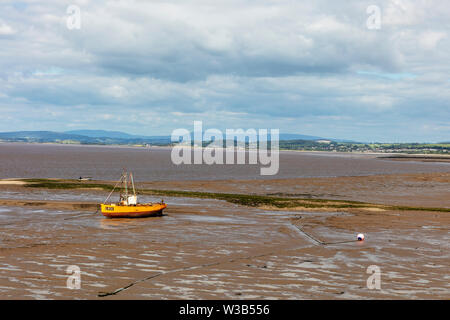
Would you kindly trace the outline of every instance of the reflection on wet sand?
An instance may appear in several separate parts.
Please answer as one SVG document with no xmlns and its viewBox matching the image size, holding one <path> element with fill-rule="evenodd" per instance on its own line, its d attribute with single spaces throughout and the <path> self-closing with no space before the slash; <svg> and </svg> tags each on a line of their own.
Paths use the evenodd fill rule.
<svg viewBox="0 0 450 320">
<path fill-rule="evenodd" d="M 107 218 L 99 219 L 99 224 L 101 229 L 121 229 L 126 228 L 141 227 L 145 220 L 148 219 L 157 219 L 162 217 L 149 217 L 147 218 L 142 218 L 138 219 L 128 218 L 117 219 Z"/>
</svg>

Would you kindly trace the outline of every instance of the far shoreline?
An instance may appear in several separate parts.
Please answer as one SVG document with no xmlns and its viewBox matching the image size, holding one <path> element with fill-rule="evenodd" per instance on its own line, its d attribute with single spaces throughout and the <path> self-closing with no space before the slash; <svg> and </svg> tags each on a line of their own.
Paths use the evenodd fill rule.
<svg viewBox="0 0 450 320">
<path fill-rule="evenodd" d="M 353 152 L 331 151 L 301 150 L 283 149 L 279 149 L 279 153 L 304 153 L 334 155 L 360 155 L 377 156 L 376 158 L 388 160 L 444 160 L 445 163 L 447 159 L 450 161 L 450 155 L 444 154 L 435 154 L 413 153 L 397 152 L 399 153 L 369 152 Z M 140 145 L 102 144 L 71 144 L 48 142 L 41 143 L 39 142 L 20 142 L 0 141 L 0 145 L 23 145 L 56 146 L 79 147 L 94 147 L 117 148 L 145 150 L 172 150 L 175 146 L 166 146 L 154 145 L 146 146 Z M 242 151 L 242 149 L 235 149 L 235 151 Z M 203 149 L 208 149 L 208 147 L 203 147 Z M 200 147 L 191 147 L 195 149 Z M 220 148 L 224 150 L 226 148 Z"/>
</svg>

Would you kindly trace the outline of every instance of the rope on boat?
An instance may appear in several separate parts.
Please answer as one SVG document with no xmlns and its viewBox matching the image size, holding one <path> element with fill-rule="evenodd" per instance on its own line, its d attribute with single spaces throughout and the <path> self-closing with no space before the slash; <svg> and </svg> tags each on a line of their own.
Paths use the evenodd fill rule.
<svg viewBox="0 0 450 320">
<path fill-rule="evenodd" d="M 118 182 L 117 182 L 113 189 L 103 203 L 106 203 L 119 184 L 120 183 L 121 183 L 123 179 L 123 174 L 121 178 Z"/>
</svg>

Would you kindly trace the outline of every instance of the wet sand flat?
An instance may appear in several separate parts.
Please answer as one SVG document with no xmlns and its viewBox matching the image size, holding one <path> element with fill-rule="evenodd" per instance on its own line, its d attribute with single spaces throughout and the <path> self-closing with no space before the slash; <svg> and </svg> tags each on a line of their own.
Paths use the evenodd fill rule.
<svg viewBox="0 0 450 320">
<path fill-rule="evenodd" d="M 450 208 L 450 172 L 434 173 L 397 174 L 383 175 L 359 176 L 329 177 L 301 178 L 258 180 L 241 180 L 189 181 L 173 181 L 141 183 L 142 187 L 175 190 L 201 191 L 281 196 L 288 197 L 315 198 L 362 201 L 390 205 L 400 205 L 442 207 Z"/>
<path fill-rule="evenodd" d="M 448 212 L 365 211 L 356 209 L 329 212 L 289 211 L 274 211 L 235 205 L 220 200 L 181 198 L 164 198 L 169 205 L 163 217 L 139 219 L 106 219 L 89 208 L 74 208 L 69 205 L 80 203 L 95 203 L 104 197 L 105 191 L 31 189 L 16 185 L 2 185 L 3 194 L 8 197 L 0 206 L 0 298 L 5 299 L 171 299 L 348 299 L 356 298 L 405 299 L 450 299 L 449 273 L 450 267 L 449 233 L 450 217 Z M 81 270 L 81 290 L 67 289 L 67 267 L 77 265 Z M 381 290 L 367 289 L 367 267 L 377 265 L 381 270 Z M 24 201 L 23 196 L 36 203 L 43 198 L 56 205 L 48 207 L 17 205 L 8 201 Z M 384 186 L 375 180 L 371 190 L 382 199 Z M 237 190 L 217 182 L 206 186 L 211 190 Z M 250 182 L 241 181 L 240 186 L 259 193 L 258 188 Z M 353 241 L 359 231 L 367 235 L 364 242 Z M 322 245 L 312 240 L 308 235 L 327 243 L 346 241 L 346 243 Z M 192 181 L 187 185 L 192 188 L 205 187 L 203 182 Z M 173 188 L 178 182 L 161 182 L 160 187 Z M 320 184 L 324 193 L 332 193 L 325 188 L 334 184 L 328 182 Z M 433 185 L 441 178 L 432 174 L 426 179 L 433 179 Z M 159 198 L 144 196 L 142 201 L 155 201 Z M 426 183 L 422 198 L 428 201 Z M 398 188 L 395 183 L 384 178 L 384 182 Z M 420 197 L 402 204 L 420 202 Z M 287 190 L 275 188 L 279 193 Z M 447 184 L 446 178 L 440 183 Z"/>
</svg>

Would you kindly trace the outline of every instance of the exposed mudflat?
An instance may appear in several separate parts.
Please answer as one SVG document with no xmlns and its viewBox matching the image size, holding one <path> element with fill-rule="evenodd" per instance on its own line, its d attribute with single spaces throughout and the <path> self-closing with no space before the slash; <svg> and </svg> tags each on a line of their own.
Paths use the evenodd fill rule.
<svg viewBox="0 0 450 320">
<path fill-rule="evenodd" d="M 108 219 L 95 212 L 95 204 L 105 199 L 105 190 L 52 190 L 28 188 L 15 184 L 1 184 L 0 190 L 0 298 L 5 299 L 250 299 L 348 299 L 356 298 L 450 299 L 450 214 L 445 212 L 364 210 L 352 209 L 330 212 L 294 211 L 277 211 L 246 207 L 211 199 L 163 198 L 169 206 L 164 216 L 141 219 Z M 156 186 L 160 189 L 171 189 L 264 194 L 306 194 L 316 197 L 438 207 L 450 207 L 449 173 L 430 173 L 360 177 L 314 178 L 264 180 L 182 181 L 143 183 L 145 187 Z M 381 269 L 381 290 L 367 289 L 367 267 L 375 265 Z M 66 282 L 69 275 L 66 271 L 72 264 L 81 268 L 81 289 L 67 289 Z M 367 237 L 364 242 L 354 241 L 360 231 Z M 154 201 L 160 199 L 144 195 L 140 201 Z"/>
<path fill-rule="evenodd" d="M 167 148 L 142 148 L 15 144 L 0 144 L 0 179 L 0 196 L 0 299 L 265 299 L 350 299 L 355 298 L 450 299 L 450 213 L 420 208 L 416 211 L 392 211 L 393 206 L 450 208 L 450 166 L 448 162 L 437 162 L 433 159 L 379 159 L 380 155 L 298 152 L 280 152 L 280 172 L 275 176 L 260 176 L 260 165 L 173 165 L 170 159 L 171 150 Z M 374 205 L 367 208 L 343 208 L 323 206 L 319 209 L 292 208 L 248 207 L 211 199 L 163 197 L 168 206 L 164 216 L 141 219 L 107 219 L 97 212 L 97 205 L 105 199 L 108 193 L 100 188 L 67 190 L 25 187 L 19 178 L 49 178 L 72 179 L 89 176 L 98 183 L 111 183 L 120 176 L 123 166 L 133 171 L 139 188 L 165 190 L 179 190 L 317 199 L 351 200 L 391 206 L 388 211 Z M 381 290 L 367 288 L 368 266 L 377 265 L 381 271 Z M 81 289 L 69 289 L 66 285 L 69 275 L 66 271 L 69 266 L 78 266 L 81 271 Z M 141 202 L 160 200 L 159 197 L 141 196 Z M 357 233 L 365 233 L 365 242 L 355 241 Z"/>
</svg>

